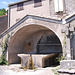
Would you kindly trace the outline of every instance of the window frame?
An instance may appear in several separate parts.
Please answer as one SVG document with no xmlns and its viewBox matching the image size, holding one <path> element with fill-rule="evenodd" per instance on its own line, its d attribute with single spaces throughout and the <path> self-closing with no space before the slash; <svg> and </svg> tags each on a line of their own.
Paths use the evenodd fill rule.
<svg viewBox="0 0 75 75">
<path fill-rule="evenodd" d="M 23 3 L 18 3 L 17 6 L 17 11 L 24 10 L 23 5 Z"/>
<path fill-rule="evenodd" d="M 42 0 L 34 0 L 34 3 L 38 3 L 43 1 Z"/>
<path fill-rule="evenodd" d="M 34 7 L 37 7 L 42 6 L 42 0 L 34 0 Z"/>
</svg>

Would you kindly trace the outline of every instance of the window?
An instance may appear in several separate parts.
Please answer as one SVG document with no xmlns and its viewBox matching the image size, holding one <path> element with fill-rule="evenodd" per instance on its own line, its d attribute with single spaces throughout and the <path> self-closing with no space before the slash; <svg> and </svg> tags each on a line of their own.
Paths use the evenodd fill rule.
<svg viewBox="0 0 75 75">
<path fill-rule="evenodd" d="M 17 11 L 23 10 L 23 3 L 19 3 L 18 5 L 17 3 Z"/>
<path fill-rule="evenodd" d="M 34 4 L 35 3 L 41 2 L 41 0 L 34 0 Z"/>
<path fill-rule="evenodd" d="M 42 2 L 41 4 L 42 0 L 34 0 L 34 4 L 35 2 L 34 7 L 42 6 Z"/>
<path fill-rule="evenodd" d="M 54 0 L 55 10 L 55 12 L 59 12 L 63 11 L 63 0 Z"/>
</svg>

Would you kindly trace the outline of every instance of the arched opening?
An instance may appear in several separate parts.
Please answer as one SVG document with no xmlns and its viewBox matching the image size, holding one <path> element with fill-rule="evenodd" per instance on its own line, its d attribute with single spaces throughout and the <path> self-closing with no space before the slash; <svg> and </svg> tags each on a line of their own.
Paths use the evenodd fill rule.
<svg viewBox="0 0 75 75">
<path fill-rule="evenodd" d="M 15 33 L 10 40 L 9 47 L 8 48 L 8 52 L 9 56 L 8 54 L 9 63 L 19 63 L 20 62 L 20 58 L 16 55 L 18 54 L 38 54 L 37 58 L 36 55 L 35 56 L 38 60 L 38 57 L 41 53 L 41 55 L 43 54 L 41 61 L 42 61 L 42 65 L 43 63 L 46 64 L 44 63 L 45 61 L 46 60 L 51 58 L 46 58 L 43 60 L 43 56 L 45 57 L 44 54 L 46 55 L 47 54 L 56 54 L 54 55 L 58 54 L 58 55 L 62 53 L 62 47 L 59 39 L 55 33 L 53 31 L 46 27 L 38 25 L 30 25 L 26 26 L 22 28 Z M 46 65 L 49 66 L 51 65 Z M 36 61 L 38 62 L 40 61 Z"/>
<path fill-rule="evenodd" d="M 42 60 L 43 62 L 42 61 L 43 67 L 47 67 L 50 66 L 55 65 L 55 66 L 59 64 L 59 61 L 58 63 L 57 59 L 60 55 L 62 52 L 62 46 L 60 41 L 58 37 L 54 34 L 53 34 L 45 33 L 47 34 L 43 34 L 40 39 L 37 45 L 37 54 L 55 54 L 53 55 L 48 55 L 48 56 L 43 58 Z"/>
<path fill-rule="evenodd" d="M 37 53 L 40 54 L 45 54 L 58 53 L 62 53 L 62 48 L 61 43 L 58 37 L 54 34 L 44 34 L 39 41 L 37 45 Z"/>
</svg>

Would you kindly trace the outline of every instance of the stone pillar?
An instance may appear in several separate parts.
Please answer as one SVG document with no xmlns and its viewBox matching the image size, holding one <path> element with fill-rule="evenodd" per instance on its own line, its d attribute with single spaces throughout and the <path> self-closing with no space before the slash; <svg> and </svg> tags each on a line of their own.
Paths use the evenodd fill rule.
<svg viewBox="0 0 75 75">
<path fill-rule="evenodd" d="M 66 50 L 67 56 L 67 60 L 71 60 L 71 50 L 70 46 L 71 48 L 70 43 L 70 36 L 68 36 L 70 35 L 66 36 Z"/>
<path fill-rule="evenodd" d="M 67 55 L 66 58 L 67 56 L 67 60 L 71 60 L 71 52 L 70 39 L 70 32 L 67 28 L 66 33 L 66 50 Z"/>
<path fill-rule="evenodd" d="M 67 56 L 67 60 L 71 60 L 72 58 L 71 46 L 70 42 L 71 44 L 71 33 L 75 32 L 74 31 L 74 27 L 69 24 L 68 28 L 67 26 L 66 35 L 66 50 Z"/>
<path fill-rule="evenodd" d="M 71 39 L 71 33 L 73 33 L 74 29 L 74 27 L 70 26 L 70 23 L 66 28 L 66 51 L 67 57 L 66 55 L 67 59 L 68 60 L 62 60 L 60 63 L 61 70 L 62 69 L 75 69 L 75 60 L 72 60 L 72 56 L 71 47 L 71 41 L 70 43 Z"/>
</svg>

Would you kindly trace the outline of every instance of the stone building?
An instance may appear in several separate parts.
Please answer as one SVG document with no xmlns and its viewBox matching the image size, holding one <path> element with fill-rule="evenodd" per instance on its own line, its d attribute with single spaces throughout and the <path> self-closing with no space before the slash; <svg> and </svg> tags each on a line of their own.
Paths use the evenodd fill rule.
<svg viewBox="0 0 75 75">
<path fill-rule="evenodd" d="M 5 31 L 8 27 L 8 15 L 3 15 L 5 16 L 0 16 L 0 34 Z M 0 57 L 2 53 L 1 42 L 0 40 L 0 42 Z"/>
<path fill-rule="evenodd" d="M 5 31 L 8 27 L 8 15 L 4 15 L 6 16 L 0 16 L 0 34 Z"/>
<path fill-rule="evenodd" d="M 75 58 L 75 45 L 74 47 L 75 41 L 75 8 L 75 0 L 25 0 L 15 3 L 9 5 L 8 20 L 8 27 L 5 31 L 0 34 L 0 41 L 4 42 L 4 41 L 7 36 L 8 33 L 10 36 L 9 40 L 8 45 L 6 56 L 7 59 L 9 63 L 18 63 L 20 62 L 20 58 L 16 55 L 21 54 L 34 54 L 34 58 L 36 57 L 37 61 L 37 66 L 39 66 L 38 64 L 40 64 L 39 62 L 39 58 L 41 63 L 41 67 L 45 67 L 45 65 L 46 63 L 46 66 L 50 66 L 49 62 L 50 63 L 55 62 L 56 57 L 59 56 L 65 56 L 65 57 L 67 60 L 61 62 L 61 66 L 64 62 L 65 66 L 66 64 L 66 68 L 68 68 L 67 61 L 69 65 L 71 65 L 73 66 L 69 68 L 73 68 L 75 67 L 74 63 L 73 63 Z M 50 54 L 54 54 L 55 56 L 50 57 Z M 69 63 L 72 62 L 73 64 L 71 64 Z M 63 68 L 65 68 L 65 67 L 64 65 Z M 40 58 L 43 57 L 42 58 L 41 60 Z M 43 60 L 44 57 L 44 62 Z M 43 65 L 44 63 L 44 66 L 42 66 Z M 37 58 L 36 56 L 37 55 Z"/>
</svg>

